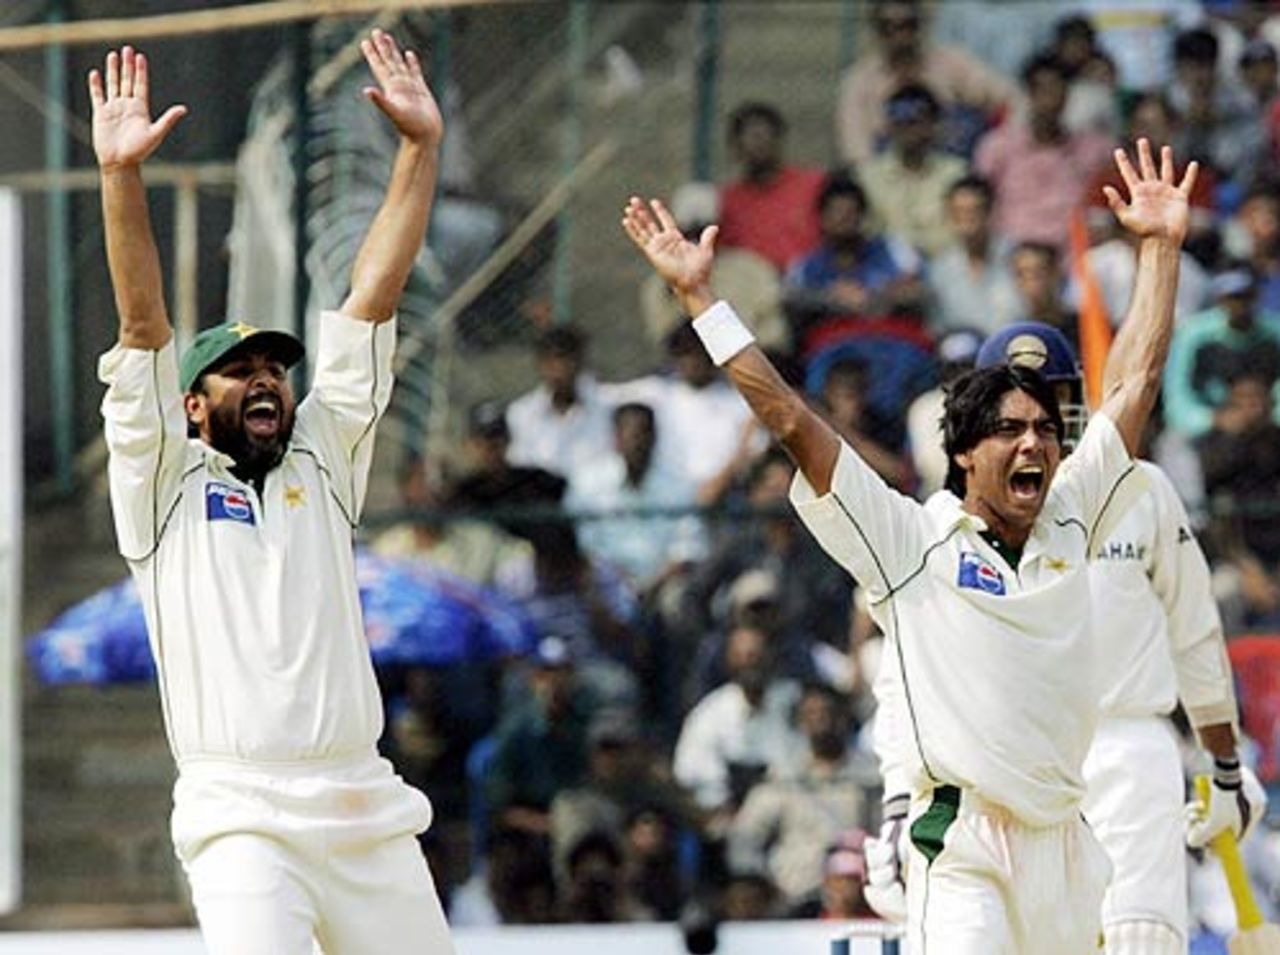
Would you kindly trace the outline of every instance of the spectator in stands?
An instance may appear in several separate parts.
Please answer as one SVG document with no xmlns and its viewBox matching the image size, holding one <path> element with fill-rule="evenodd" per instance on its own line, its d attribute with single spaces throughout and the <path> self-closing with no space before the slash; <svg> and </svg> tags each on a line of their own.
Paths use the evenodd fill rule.
<svg viewBox="0 0 1280 955">
<path fill-rule="evenodd" d="M 1239 74 L 1244 87 L 1250 95 L 1254 109 L 1265 117 L 1269 116 L 1280 90 L 1280 69 L 1275 48 L 1266 39 L 1256 38 L 1247 42 L 1241 51 L 1238 60 Z"/>
<path fill-rule="evenodd" d="M 1210 293 L 1216 304 L 1210 310 L 1191 316 L 1175 329 L 1164 377 L 1165 418 L 1167 426 L 1193 438 L 1206 432 L 1212 425 L 1215 410 L 1225 402 L 1231 381 L 1247 371 L 1274 386 L 1280 375 L 1280 317 L 1258 310 L 1256 277 L 1246 265 L 1239 264 L 1213 277 Z"/>
<path fill-rule="evenodd" d="M 823 865 L 829 848 L 845 830 L 868 825 L 868 799 L 863 787 L 877 779 L 877 771 L 856 765 L 850 746 L 850 725 L 846 699 L 821 683 L 806 686 L 796 711 L 795 720 L 807 746 L 801 763 L 789 757 L 784 765 L 770 767 L 769 777 L 751 789 L 732 822 L 728 838 L 730 869 L 738 871 L 767 871 L 780 892 L 788 910 L 816 899 L 823 881 Z"/>
<path fill-rule="evenodd" d="M 588 766 L 587 730 L 593 703 L 578 682 L 572 648 L 565 640 L 552 636 L 540 640 L 527 671 L 531 694 L 517 702 L 503 718 L 495 732 L 495 749 L 485 777 L 485 799 L 492 824 L 544 836 L 550 832 L 550 806 L 558 793 L 582 782 Z"/>
<path fill-rule="evenodd" d="M 489 837 L 485 858 L 475 869 L 471 878 L 453 894 L 449 910 L 449 922 L 455 926 L 493 926 L 501 924 L 539 924 L 552 922 L 554 912 L 554 882 L 546 838 L 520 828 L 497 826 Z"/>
<path fill-rule="evenodd" d="M 902 422 L 885 420 L 867 400 L 867 369 L 864 363 L 855 359 L 842 359 L 832 365 L 824 379 L 820 398 L 822 406 L 835 429 L 889 485 L 909 494 L 915 479 L 908 460 L 902 452 L 905 438 Z"/>
<path fill-rule="evenodd" d="M 1067 95 L 1067 82 L 1063 66 L 1049 54 L 1037 54 L 1025 66 L 1021 74 L 1029 102 L 1027 118 L 1014 118 L 987 134 L 978 144 L 974 162 L 975 170 L 992 182 L 996 197 L 994 217 L 996 229 L 1017 242 L 1038 242 L 1066 250 L 1069 217 L 1084 195 L 1085 188 L 1099 168 L 1111 159 L 1112 140 L 1095 132 L 1072 133 L 1063 126 L 1062 117 Z"/>
<path fill-rule="evenodd" d="M 747 482 L 747 501 L 756 515 L 754 520 L 738 522 L 713 548 L 710 558 L 697 570 L 689 591 L 691 627 L 701 634 L 712 630 L 717 622 L 708 613 L 709 608 L 722 605 L 720 594 L 727 600 L 733 586 L 748 570 L 765 570 L 777 583 L 781 629 L 798 631 L 810 643 L 817 640 L 839 648 L 846 646 L 851 597 L 848 576 L 830 573 L 830 565 L 811 536 L 804 532 L 786 502 L 794 467 L 784 453 L 775 449 L 765 454 L 753 466 Z"/>
<path fill-rule="evenodd" d="M 536 346 L 539 386 L 511 403 L 507 410 L 507 422 L 512 436 L 508 456 L 513 465 L 537 467 L 567 477 L 607 452 L 611 444 L 610 409 L 593 376 L 582 369 L 587 338 L 574 326 L 563 325 L 550 327 L 540 334 Z"/>
<path fill-rule="evenodd" d="M 1213 505 L 1212 540 L 1217 558 L 1216 580 L 1226 623 L 1233 632 L 1256 625 L 1276 626 L 1280 621 L 1280 516 L 1274 512 L 1275 501 L 1280 500 L 1280 427 L 1274 419 L 1273 380 L 1244 369 L 1233 378 L 1222 404 L 1215 410 L 1212 428 L 1198 440 L 1206 492 Z"/>
<path fill-rule="evenodd" d="M 767 875 L 761 872 L 739 872 L 730 874 L 720 894 L 720 916 L 727 921 L 759 921 L 779 918 L 782 914 L 778 891 Z"/>
<path fill-rule="evenodd" d="M 1260 308 L 1270 312 L 1280 313 L 1280 180 L 1268 177 L 1259 180 L 1250 187 L 1233 221 L 1228 225 L 1225 243 L 1232 254 L 1249 260 L 1258 282 L 1257 297 Z"/>
<path fill-rule="evenodd" d="M 966 176 L 953 184 L 947 194 L 946 207 L 952 238 L 951 243 L 931 259 L 926 275 L 931 302 L 931 328 L 939 335 L 955 329 L 974 327 L 989 335 L 1018 318 L 1021 306 L 1008 261 L 1014 244 L 992 228 L 993 190 L 988 180 L 978 176 Z"/>
<path fill-rule="evenodd" d="M 599 924 L 645 921 L 653 921 L 657 916 L 646 909 L 630 893 L 625 876 L 623 852 L 617 840 L 606 832 L 590 832 L 580 837 L 568 852 L 564 882 L 559 896 L 559 920 L 566 923 Z"/>
<path fill-rule="evenodd" d="M 839 155 L 844 162 L 861 166 L 882 147 L 885 133 L 885 103 L 895 90 L 912 83 L 921 83 L 934 92 L 952 124 L 982 128 L 997 119 L 1019 100 L 1017 90 L 1007 79 L 965 51 L 953 47 L 929 44 L 924 40 L 923 4 L 915 0 L 882 0 L 871 7 L 875 44 L 852 65 L 841 81 L 835 121 Z M 957 145 L 963 150 L 965 135 Z"/>
<path fill-rule="evenodd" d="M 775 676 L 772 650 L 767 635 L 761 630 L 738 626 L 730 635 L 724 656 L 731 681 L 711 692 L 696 704 L 684 720 L 674 752 L 673 772 L 677 781 L 688 789 L 700 808 L 728 820 L 737 809 L 748 790 L 763 777 L 769 765 L 783 765 L 803 749 L 803 740 L 793 728 L 791 714 L 800 696 L 800 684 Z"/>
<path fill-rule="evenodd" d="M 681 865 L 677 828 L 672 818 L 656 807 L 648 806 L 635 811 L 626 822 L 624 846 L 627 879 L 632 895 L 661 920 L 672 922 L 679 918 L 689 896 L 689 880 Z"/>
<path fill-rule="evenodd" d="M 907 439 L 914 470 L 918 481 L 917 496 L 923 501 L 943 486 L 949 463 L 943 448 L 941 427 L 946 387 L 960 375 L 973 367 L 979 349 L 990 331 L 973 328 L 955 328 L 938 340 L 936 355 L 939 366 L 939 385 L 920 395 L 911 403 L 906 416 Z"/>
<path fill-rule="evenodd" d="M 824 863 L 823 878 L 819 904 L 811 916 L 828 920 L 873 919 L 878 917 L 865 898 L 865 889 L 868 879 L 868 872 L 864 849 L 866 834 L 864 830 L 859 829 L 845 834 L 829 852 Z M 802 910 L 802 914 L 809 915 L 808 911 Z"/>
<path fill-rule="evenodd" d="M 1089 17 L 1073 13 L 1056 22 L 1050 52 L 1062 66 L 1068 82 L 1068 92 L 1063 114 L 1063 125 L 1071 133 L 1090 131 L 1114 137 L 1119 129 L 1119 117 L 1116 70 L 1113 61 L 1097 44 L 1095 30 Z"/>
<path fill-rule="evenodd" d="M 899 314 L 922 315 L 923 283 L 921 277 L 923 262 L 913 248 L 897 238 L 864 233 L 867 202 L 865 191 L 844 173 L 836 173 L 827 180 L 818 199 L 822 240 L 816 249 L 796 261 L 788 271 L 784 283 L 784 305 L 803 352 L 811 346 L 806 338 L 826 321 L 843 318 L 864 319 Z"/>
<path fill-rule="evenodd" d="M 898 88 L 886 101 L 885 110 L 889 139 L 888 148 L 867 160 L 856 173 L 869 199 L 870 209 L 883 224 L 886 233 L 907 242 L 926 255 L 932 255 L 945 246 L 951 237 L 946 218 L 945 201 L 949 188 L 966 173 L 967 163 L 960 158 L 940 151 L 935 144 L 942 107 L 928 87 L 915 83 Z"/>
<path fill-rule="evenodd" d="M 413 561 L 460 576 L 483 585 L 492 585 L 527 573 L 533 558 L 529 543 L 508 533 L 495 524 L 469 518 L 451 517 L 446 513 L 454 506 L 454 490 L 439 467 L 416 455 L 409 455 L 401 465 L 399 477 L 401 501 L 404 508 L 419 512 L 381 532 L 371 543 L 372 550 L 382 556 Z"/>
<path fill-rule="evenodd" d="M 1015 247 L 1011 259 L 1015 283 L 1022 300 L 1023 310 L 1019 320 L 1041 322 L 1059 329 L 1079 352 L 1078 316 L 1064 301 L 1064 278 L 1060 264 L 1061 256 L 1058 247 L 1048 244 L 1026 241 Z"/>
<path fill-rule="evenodd" d="M 753 251 L 769 261 L 781 274 L 793 259 L 813 248 L 819 237 L 815 201 L 825 177 L 822 171 L 788 164 L 784 162 L 785 120 L 776 107 L 751 101 L 738 107 L 730 118 L 730 144 L 740 167 L 740 177 L 724 185 L 721 193 L 719 245 L 723 248 L 738 247 Z"/>
<path fill-rule="evenodd" d="M 666 344 L 673 374 L 650 376 L 610 387 L 615 400 L 643 403 L 654 409 L 658 441 L 655 453 L 657 466 L 681 477 L 684 482 L 694 487 L 697 503 L 714 504 L 725 494 L 743 457 L 754 457 L 754 445 L 744 450 L 744 432 L 755 434 L 751 413 L 745 402 L 707 356 L 689 322 L 682 322 L 669 334 Z"/>
<path fill-rule="evenodd" d="M 1171 101 L 1182 116 L 1186 152 L 1180 154 L 1214 170 L 1219 182 L 1232 182 L 1238 193 L 1262 170 L 1266 157 L 1264 124 L 1259 111 L 1246 89 L 1233 82 L 1224 82 L 1218 70 L 1219 44 L 1213 32 L 1202 27 L 1181 32 L 1174 42 L 1175 81 L 1170 91 Z"/>
<path fill-rule="evenodd" d="M 734 302 L 742 319 L 765 348 L 788 351 L 790 347 L 790 330 L 781 309 L 781 281 L 777 267 L 758 253 L 745 247 L 723 246 L 723 236 L 711 277 L 711 285 L 718 297 Z M 676 189 L 671 198 L 670 207 L 673 217 L 687 237 L 697 238 L 706 227 L 720 222 L 720 198 L 718 189 L 710 183 L 689 182 Z M 675 328 L 688 321 L 665 282 L 658 275 L 649 275 L 641 286 L 641 311 L 649 338 L 656 345 L 662 345 Z"/>
<path fill-rule="evenodd" d="M 613 412 L 613 449 L 571 475 L 565 506 L 571 516 L 629 510 L 669 511 L 692 508 L 696 502 L 696 488 L 685 474 L 658 463 L 654 455 L 657 439 L 655 412 L 649 405 L 634 402 L 620 405 Z M 641 595 L 652 594 L 686 574 L 694 563 L 707 555 L 705 529 L 696 514 L 620 515 L 582 520 L 576 529 L 582 550 L 595 561 L 611 561 L 623 571 L 629 583 Z"/>
</svg>

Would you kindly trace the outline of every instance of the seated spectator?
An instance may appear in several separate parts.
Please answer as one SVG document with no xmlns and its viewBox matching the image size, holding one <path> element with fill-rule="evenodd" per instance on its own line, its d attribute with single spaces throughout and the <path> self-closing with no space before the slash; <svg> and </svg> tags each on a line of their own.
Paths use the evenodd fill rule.
<svg viewBox="0 0 1280 955">
<path fill-rule="evenodd" d="M 625 877 L 624 859 L 620 845 L 612 836 L 603 832 L 591 832 L 582 836 L 568 851 L 564 881 L 558 896 L 559 921 L 574 924 L 604 924 L 655 920 L 656 915 L 645 908 L 631 893 Z"/>
<path fill-rule="evenodd" d="M 683 482 L 694 487 L 697 503 L 714 505 L 730 485 L 725 474 L 733 475 L 743 455 L 744 434 L 754 420 L 746 403 L 708 356 L 688 322 L 674 328 L 666 343 L 673 374 L 649 376 L 609 387 L 615 402 L 638 402 L 650 406 L 655 412 L 657 435 L 656 466 L 679 477 Z"/>
<path fill-rule="evenodd" d="M 677 828 L 672 818 L 656 807 L 643 807 L 632 814 L 626 823 L 624 842 L 627 880 L 632 895 L 661 921 L 677 921 L 689 895 L 689 879 L 681 865 Z"/>
<path fill-rule="evenodd" d="M 861 166 L 881 148 L 885 134 L 885 104 L 894 91 L 908 84 L 919 83 L 928 87 L 939 100 L 949 124 L 957 129 L 955 150 L 966 154 L 971 136 L 958 133 L 961 127 L 984 128 L 1009 110 L 1019 100 L 1017 89 L 1003 76 L 960 48 L 927 43 L 924 36 L 924 4 L 916 0 L 875 3 L 872 8 L 873 46 L 857 59 L 841 80 L 835 121 L 838 150 L 843 162 Z"/>
<path fill-rule="evenodd" d="M 627 403 L 615 408 L 613 450 L 571 475 L 565 506 L 571 516 L 631 510 L 671 511 L 695 506 L 696 489 L 683 473 L 674 473 L 655 459 L 657 436 L 654 410 L 647 404 Z M 691 564 L 705 557 L 707 551 L 706 530 L 695 513 L 588 517 L 576 526 L 580 546 L 594 560 L 611 562 L 619 567 L 639 594 L 653 593 L 690 569 Z"/>
<path fill-rule="evenodd" d="M 1137 269 L 1137 251 L 1140 240 L 1127 230 L 1113 230 L 1113 237 L 1089 248 L 1086 254 L 1088 268 L 1099 290 L 1112 327 L 1117 329 L 1125 317 Z M 1210 280 L 1205 271 L 1193 256 L 1184 250 L 1180 252 L 1180 266 L 1174 318 L 1179 321 L 1203 309 L 1208 303 Z M 1078 278 L 1073 274 L 1065 299 L 1073 305 L 1080 303 L 1082 293 Z"/>
<path fill-rule="evenodd" d="M 1248 41 L 1241 50 L 1237 63 L 1240 77 L 1243 86 L 1251 98 L 1253 107 L 1264 117 L 1270 117 L 1274 111 L 1280 91 L 1280 68 L 1275 47 L 1265 39 L 1259 37 Z"/>
<path fill-rule="evenodd" d="M 1226 399 L 1230 381 L 1247 372 L 1274 385 L 1280 376 L 1280 318 L 1258 309 L 1256 278 L 1247 266 L 1239 265 L 1215 276 L 1210 287 L 1215 307 L 1187 318 L 1174 332 L 1164 376 L 1164 407 L 1167 426 L 1193 438 L 1206 432 L 1213 422 L 1214 412 Z"/>
<path fill-rule="evenodd" d="M 1175 80 L 1170 91 L 1171 102 L 1183 117 L 1185 159 L 1196 160 L 1212 169 L 1220 182 L 1233 182 L 1238 194 L 1260 173 L 1266 159 L 1265 128 L 1259 111 L 1247 91 L 1234 82 L 1224 82 L 1218 68 L 1219 45 L 1216 36 L 1209 29 L 1195 28 L 1180 33 L 1175 40 L 1174 51 Z"/>
<path fill-rule="evenodd" d="M 784 283 L 784 306 L 796 332 L 796 339 L 804 353 L 811 349 L 810 333 L 827 321 L 839 318 L 865 319 L 905 314 L 919 317 L 922 313 L 922 259 L 909 245 L 893 237 L 865 234 L 863 226 L 868 204 L 864 190 L 845 174 L 835 174 L 825 183 L 818 200 L 822 240 L 816 249 L 796 261 L 788 271 Z"/>
<path fill-rule="evenodd" d="M 1245 195 L 1244 199 L 1234 218 L 1224 228 L 1224 244 L 1232 255 L 1249 260 L 1258 283 L 1257 298 L 1259 307 L 1268 312 L 1280 313 L 1280 180 L 1265 178 L 1255 182 Z"/>
<path fill-rule="evenodd" d="M 939 385 L 919 396 L 910 404 L 906 419 L 907 441 L 918 483 L 916 494 L 923 501 L 944 486 L 949 462 L 943 448 L 941 428 L 946 388 L 959 376 L 973 367 L 980 346 L 987 335 L 977 329 L 958 328 L 947 333 L 938 341 Z"/>
<path fill-rule="evenodd" d="M 902 452 L 905 436 L 900 422 L 886 420 L 868 403 L 867 388 L 868 371 L 865 364 L 852 358 L 833 363 L 825 378 L 821 395 L 821 404 L 830 422 L 839 434 L 886 483 L 905 492 L 910 492 L 915 479 L 909 462 Z"/>
<path fill-rule="evenodd" d="M 953 184 L 947 194 L 946 209 L 952 241 L 931 260 L 926 276 L 931 300 L 930 325 L 936 335 L 962 328 L 977 328 L 987 335 L 1017 319 L 1021 309 L 1020 300 L 1013 281 L 1009 258 L 1014 243 L 992 230 L 991 218 L 994 193 L 989 181 L 977 176 L 966 176 Z"/>
<path fill-rule="evenodd" d="M 978 144 L 974 161 L 975 171 L 990 180 L 996 195 L 994 218 L 996 230 L 1017 242 L 1035 242 L 1066 250 L 1069 217 L 1080 202 L 1093 175 L 1111 158 L 1112 140 L 1095 132 L 1072 133 L 1063 125 L 1062 116 L 1066 101 L 1067 82 L 1063 68 L 1051 55 L 1035 55 L 1021 72 L 1029 103 L 1027 118 L 1013 118 L 986 135 Z"/>
<path fill-rule="evenodd" d="M 783 765 L 804 746 L 792 723 L 791 714 L 800 696 L 800 684 L 776 676 L 767 635 L 759 630 L 740 627 L 731 632 L 724 656 L 731 681 L 702 698 L 685 717 L 674 752 L 673 769 L 676 780 L 687 788 L 700 808 L 725 818 L 731 817 L 752 785 L 762 778 L 770 765 Z"/>
<path fill-rule="evenodd" d="M 507 409 L 507 422 L 512 436 L 508 454 L 511 463 L 518 466 L 538 467 L 566 477 L 606 452 L 610 445 L 609 409 L 593 376 L 582 370 L 586 337 L 574 326 L 550 327 L 540 334 L 536 346 L 538 374 L 542 382 L 537 388 L 513 401 Z"/>
<path fill-rule="evenodd" d="M 790 262 L 816 245 L 819 235 L 815 201 L 826 175 L 820 170 L 800 167 L 784 163 L 785 119 L 775 107 L 762 103 L 746 103 L 736 109 L 730 119 L 730 146 L 740 166 L 741 177 L 724 185 L 721 192 L 719 245 L 723 248 L 736 247 L 753 251 L 767 260 L 781 273 Z"/>
<path fill-rule="evenodd" d="M 554 885 L 547 839 L 522 829 L 500 826 L 489 836 L 486 855 L 482 864 L 476 867 L 470 879 L 453 894 L 448 911 L 450 924 L 454 926 L 493 926 L 503 924 L 540 924 L 553 922 L 554 907 Z"/>
<path fill-rule="evenodd" d="M 399 482 L 402 506 L 419 513 L 386 529 L 374 538 L 370 548 L 381 556 L 418 562 L 488 586 L 527 572 L 532 560 L 532 550 L 528 542 L 509 534 L 496 525 L 468 518 L 448 517 L 446 511 L 455 506 L 453 489 L 438 467 L 430 465 L 421 457 L 410 455 L 401 466 Z"/>
<path fill-rule="evenodd" d="M 1119 129 L 1118 78 L 1114 62 L 1098 45 L 1093 25 L 1087 16 L 1076 14 L 1064 17 L 1056 23 L 1050 52 L 1062 66 L 1068 82 L 1068 93 L 1063 115 L 1063 124 L 1070 133 L 1091 131 L 1114 138 Z"/>
<path fill-rule="evenodd" d="M 717 297 L 734 303 L 735 309 L 762 347 L 785 352 L 790 349 L 790 330 L 781 309 L 781 282 L 777 267 L 758 253 L 744 247 L 724 246 L 722 234 L 712 267 L 710 284 Z M 720 223 L 720 198 L 717 188 L 709 183 L 691 182 L 678 187 L 671 197 L 670 210 L 685 236 L 696 242 L 706 227 Z M 649 339 L 660 347 L 678 326 L 691 320 L 680 309 L 673 294 L 660 276 L 652 274 L 642 283 L 640 295 L 641 311 Z"/>
<path fill-rule="evenodd" d="M 730 874 L 720 893 L 719 910 L 721 918 L 727 921 L 759 921 L 777 919 L 783 914 L 779 901 L 779 892 L 768 876 L 761 872 L 740 872 Z"/>
<path fill-rule="evenodd" d="M 866 832 L 859 829 L 843 835 L 840 841 L 828 852 L 823 868 L 823 882 L 817 906 L 803 907 L 795 913 L 802 917 L 814 917 L 827 920 L 872 919 L 879 918 L 864 897 L 869 875 L 864 848 Z"/>
<path fill-rule="evenodd" d="M 1064 297 L 1065 287 L 1060 261 L 1060 252 L 1056 246 L 1033 242 L 1022 242 L 1013 250 L 1011 261 L 1015 283 L 1022 300 L 1022 312 L 1019 320 L 1041 322 L 1059 329 L 1067 338 L 1073 348 L 1079 351 L 1078 316 L 1067 304 Z"/>
<path fill-rule="evenodd" d="M 927 255 L 932 255 L 949 243 L 951 237 L 946 219 L 945 198 L 951 186 L 965 175 L 967 162 L 937 149 L 936 138 L 942 108 L 931 90 L 919 84 L 909 84 L 892 93 L 885 105 L 890 147 L 860 165 L 856 175 L 869 197 L 870 209 L 883 225 L 885 232 L 908 243 Z"/>
<path fill-rule="evenodd" d="M 1274 380 L 1243 370 L 1232 379 L 1224 401 L 1214 412 L 1212 428 L 1197 440 L 1206 491 L 1215 517 L 1211 525 L 1213 549 L 1217 552 L 1217 581 L 1226 624 L 1233 633 L 1258 625 L 1273 626 L 1280 624 L 1280 520 L 1274 505 L 1280 498 L 1280 426 L 1275 422 L 1272 392 Z M 1231 582 L 1223 593 L 1223 580 Z"/>
<path fill-rule="evenodd" d="M 689 627 L 700 635 L 713 630 L 724 618 L 714 619 L 712 608 L 727 604 L 732 587 L 749 570 L 763 570 L 776 581 L 778 589 L 778 613 L 784 629 L 799 633 L 809 645 L 816 640 L 842 648 L 847 642 L 852 586 L 846 574 L 831 571 L 832 565 L 809 534 L 805 533 L 786 501 L 795 468 L 783 452 L 774 449 L 754 463 L 746 487 L 747 499 L 756 519 L 737 522 L 715 545 L 707 561 L 697 570 L 689 590 Z"/>
<path fill-rule="evenodd" d="M 543 637 L 530 661 L 527 676 L 530 693 L 515 700 L 496 728 L 494 752 L 485 776 L 485 798 L 492 826 L 515 829 L 545 837 L 550 833 L 550 807 L 557 794 L 580 783 L 585 777 L 588 761 L 587 727 L 595 705 L 577 677 L 575 660 L 569 644 L 557 637 Z"/>
<path fill-rule="evenodd" d="M 823 866 L 829 848 L 845 830 L 868 825 L 869 801 L 863 787 L 879 781 L 875 768 L 856 764 L 850 749 L 850 724 L 846 701 L 832 689 L 817 683 L 806 687 L 796 710 L 795 720 L 806 744 L 802 762 L 789 757 L 785 765 L 771 767 L 768 778 L 751 789 L 730 825 L 728 840 L 729 866 L 734 871 L 767 871 L 782 896 L 783 904 L 790 910 L 816 898 L 823 883 Z"/>
</svg>

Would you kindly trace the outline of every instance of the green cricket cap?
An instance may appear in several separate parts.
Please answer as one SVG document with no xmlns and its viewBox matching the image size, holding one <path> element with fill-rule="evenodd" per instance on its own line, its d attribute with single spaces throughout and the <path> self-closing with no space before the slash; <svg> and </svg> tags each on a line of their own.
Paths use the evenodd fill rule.
<svg viewBox="0 0 1280 955">
<path fill-rule="evenodd" d="M 304 356 L 305 350 L 301 341 L 291 334 L 276 330 L 260 329 L 240 321 L 234 322 L 227 321 L 200 332 L 181 356 L 179 388 L 186 394 L 201 375 L 239 350 L 268 352 L 285 363 L 286 367 L 292 367 Z"/>
</svg>

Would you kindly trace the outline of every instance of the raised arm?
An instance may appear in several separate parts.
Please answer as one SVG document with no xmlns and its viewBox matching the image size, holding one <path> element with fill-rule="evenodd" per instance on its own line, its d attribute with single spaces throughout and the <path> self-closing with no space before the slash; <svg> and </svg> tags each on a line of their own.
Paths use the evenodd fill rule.
<svg viewBox="0 0 1280 955">
<path fill-rule="evenodd" d="M 119 319 L 119 343 L 130 348 L 158 350 L 169 341 L 171 334 L 157 249 L 152 232 L 140 167 L 186 113 L 186 106 L 173 105 L 157 120 L 151 121 L 149 102 L 149 72 L 146 57 L 127 45 L 120 51 L 110 51 L 105 61 L 105 76 L 96 69 L 89 72 L 88 85 L 92 109 L 92 138 L 100 172 L 107 258 Z"/>
<path fill-rule="evenodd" d="M 755 345 L 740 324 L 733 328 L 732 315 L 718 329 L 701 325 L 698 332 L 718 363 L 723 363 L 731 379 L 762 425 L 782 444 L 817 494 L 825 494 L 830 488 L 841 442 L 835 431 L 809 407 L 803 397 L 786 384 L 761 349 Z M 697 320 L 716 303 L 708 283 L 718 228 L 710 225 L 695 244 L 684 237 L 667 208 L 658 199 L 647 204 L 633 196 L 623 211 L 623 229 L 673 291 L 685 313 Z M 716 355 L 716 338 L 723 342 L 737 341 L 746 345 L 728 355 Z M 710 320 L 721 316 L 707 315 Z"/>
<path fill-rule="evenodd" d="M 1157 398 L 1172 333 L 1182 243 L 1185 237 L 1189 218 L 1188 200 L 1194 185 L 1199 165 L 1190 163 L 1181 182 L 1175 183 L 1172 149 L 1164 145 L 1157 172 L 1148 140 L 1138 141 L 1138 170 L 1134 168 L 1124 149 L 1116 149 L 1115 160 L 1129 195 L 1127 204 L 1114 187 L 1104 186 L 1105 197 L 1122 225 L 1140 238 L 1135 282 L 1127 315 L 1113 344 L 1104 375 L 1102 411 L 1113 421 L 1131 454 L 1136 454 L 1148 419 Z"/>
<path fill-rule="evenodd" d="M 354 262 L 350 292 L 341 309 L 351 317 L 382 323 L 393 315 L 425 236 L 436 185 L 439 147 L 443 136 L 443 120 L 438 104 L 425 82 L 419 57 L 413 51 L 401 51 L 390 35 L 376 29 L 360 46 L 378 85 L 364 89 L 365 96 L 390 119 L 401 137 L 384 201 L 374 219 Z"/>
</svg>

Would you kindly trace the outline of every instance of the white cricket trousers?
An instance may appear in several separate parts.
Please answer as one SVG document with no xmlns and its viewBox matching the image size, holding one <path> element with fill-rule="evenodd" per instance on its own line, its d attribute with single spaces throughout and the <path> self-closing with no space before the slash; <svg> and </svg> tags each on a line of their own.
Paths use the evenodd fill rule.
<svg viewBox="0 0 1280 955">
<path fill-rule="evenodd" d="M 915 805 L 911 827 L 911 855 L 908 866 L 908 936 L 911 955 L 1087 955 L 1101 950 L 1101 901 L 1111 871 L 1106 855 L 1082 818 L 1047 827 L 1029 827 L 1007 811 L 953 786 L 941 786 Z"/>
<path fill-rule="evenodd" d="M 1082 811 L 1111 859 L 1114 873 L 1102 907 L 1104 930 L 1110 937 L 1114 926 L 1127 922 L 1159 922 L 1176 936 L 1172 941 L 1182 952 L 1186 952 L 1188 920 L 1183 771 L 1173 730 L 1166 719 L 1155 717 L 1102 719 L 1083 767 L 1087 790 Z"/>
<path fill-rule="evenodd" d="M 202 934 L 209 955 L 313 955 L 315 942 L 326 955 L 454 955 L 442 907 L 415 834 L 429 825 L 430 803 L 400 780 L 385 761 L 371 754 L 340 761 L 321 761 L 266 767 L 213 760 L 183 761 L 175 791 L 174 842 L 188 877 Z"/>
</svg>

